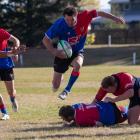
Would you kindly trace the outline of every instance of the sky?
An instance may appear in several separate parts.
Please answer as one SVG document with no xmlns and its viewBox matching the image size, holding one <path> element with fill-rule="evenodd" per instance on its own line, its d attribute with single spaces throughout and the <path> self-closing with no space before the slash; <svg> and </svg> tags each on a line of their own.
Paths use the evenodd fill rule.
<svg viewBox="0 0 140 140">
<path fill-rule="evenodd" d="M 101 9 L 110 9 L 110 5 L 107 3 L 111 0 L 100 0 Z"/>
</svg>

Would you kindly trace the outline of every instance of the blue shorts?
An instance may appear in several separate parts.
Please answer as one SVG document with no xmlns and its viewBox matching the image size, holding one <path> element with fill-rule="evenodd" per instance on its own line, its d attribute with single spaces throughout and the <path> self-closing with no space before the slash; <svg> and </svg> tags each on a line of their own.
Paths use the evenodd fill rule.
<svg viewBox="0 0 140 140">
<path fill-rule="evenodd" d="M 100 122 L 101 122 L 105 125 L 109 126 L 110 125 L 116 124 L 116 114 L 114 106 L 112 103 L 99 102 L 98 104 L 97 102 L 98 110 L 99 108 L 100 118 Z"/>
<path fill-rule="evenodd" d="M 136 78 L 135 76 L 135 78 L 134 89 L 133 87 L 134 91 L 134 96 L 130 98 L 130 101 L 129 108 L 131 108 L 135 106 L 140 105 L 140 99 L 139 95 L 140 83 L 140 78 Z"/>
</svg>

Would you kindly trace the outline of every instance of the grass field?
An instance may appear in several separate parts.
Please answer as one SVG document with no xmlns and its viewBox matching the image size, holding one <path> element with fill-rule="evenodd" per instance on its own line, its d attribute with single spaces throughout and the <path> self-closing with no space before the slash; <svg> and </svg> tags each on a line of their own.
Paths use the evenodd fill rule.
<svg viewBox="0 0 140 140">
<path fill-rule="evenodd" d="M 3 83 L 1 81 L 0 88 L 0 92 L 4 97 L 11 119 L 7 121 L 0 121 L 0 140 L 8 140 L 12 139 L 17 140 L 39 140 L 43 139 L 48 140 L 54 139 L 57 140 L 61 138 L 63 140 L 95 140 L 93 139 L 100 140 L 140 140 L 140 126 L 128 126 L 127 123 L 122 124 L 110 127 L 92 128 L 65 128 L 62 126 L 62 122 L 58 116 L 58 111 L 59 107 L 65 104 L 71 104 L 81 102 L 87 103 L 91 102 L 100 84 L 101 79 L 105 76 L 114 73 L 122 71 L 126 71 L 138 76 L 140 76 L 140 66 L 112 66 L 101 65 L 97 66 L 93 66 L 83 67 L 81 70 L 81 75 L 79 78 L 72 91 L 72 94 L 65 101 L 61 101 L 57 99 L 57 95 L 61 92 L 66 84 L 70 71 L 64 76 L 64 80 L 58 93 L 52 93 L 51 88 L 51 84 L 52 74 L 53 68 L 23 68 L 15 69 L 15 73 L 16 81 L 15 81 L 17 92 L 17 100 L 18 98 L 20 108 L 18 113 L 12 112 L 10 103 Z M 125 102 L 121 102 L 118 104 L 127 104 L 126 100 Z"/>
</svg>

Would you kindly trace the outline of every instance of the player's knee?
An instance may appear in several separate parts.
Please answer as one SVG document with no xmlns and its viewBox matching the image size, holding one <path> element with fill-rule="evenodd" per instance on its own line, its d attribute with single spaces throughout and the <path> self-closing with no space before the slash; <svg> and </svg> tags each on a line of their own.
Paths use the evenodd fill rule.
<svg viewBox="0 0 140 140">
<path fill-rule="evenodd" d="M 82 66 L 83 65 L 81 65 L 77 63 L 73 68 L 74 71 L 79 71 Z"/>
<path fill-rule="evenodd" d="M 137 123 L 137 122 L 132 119 L 128 119 L 128 123 L 129 125 L 133 125 Z"/>
<path fill-rule="evenodd" d="M 0 95 L 0 102 L 2 102 L 2 95 Z"/>
<path fill-rule="evenodd" d="M 134 114 L 132 115 L 128 114 L 128 124 L 132 125 L 137 123 L 138 121 L 139 116 L 138 118 L 137 115 L 134 115 L 136 113 L 132 113 Z"/>
</svg>

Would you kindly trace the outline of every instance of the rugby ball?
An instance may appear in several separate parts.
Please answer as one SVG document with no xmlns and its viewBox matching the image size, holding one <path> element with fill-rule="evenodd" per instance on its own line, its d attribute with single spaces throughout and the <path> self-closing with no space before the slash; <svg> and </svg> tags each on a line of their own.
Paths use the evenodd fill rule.
<svg viewBox="0 0 140 140">
<path fill-rule="evenodd" d="M 70 44 L 65 40 L 59 40 L 59 41 L 57 45 L 57 49 L 59 50 L 63 50 L 67 57 L 68 58 L 70 58 L 72 55 L 72 49 Z"/>
</svg>

